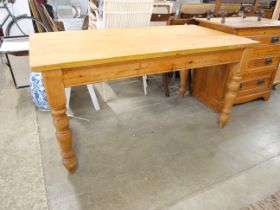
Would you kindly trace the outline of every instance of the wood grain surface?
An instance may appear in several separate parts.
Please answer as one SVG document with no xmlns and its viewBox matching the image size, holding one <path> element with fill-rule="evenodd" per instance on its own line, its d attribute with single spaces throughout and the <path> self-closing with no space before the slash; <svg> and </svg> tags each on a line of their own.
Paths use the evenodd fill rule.
<svg viewBox="0 0 280 210">
<path fill-rule="evenodd" d="M 44 71 L 58 69 L 87 66 L 112 62 L 118 62 L 154 58 L 166 56 L 183 55 L 204 52 L 211 52 L 219 50 L 239 49 L 258 43 L 249 39 L 228 34 L 199 26 L 192 25 L 188 26 L 184 25 L 182 26 L 159 26 L 136 29 L 118 29 L 65 32 L 58 32 L 38 34 L 33 34 L 30 38 L 30 64 L 33 71 Z"/>
</svg>

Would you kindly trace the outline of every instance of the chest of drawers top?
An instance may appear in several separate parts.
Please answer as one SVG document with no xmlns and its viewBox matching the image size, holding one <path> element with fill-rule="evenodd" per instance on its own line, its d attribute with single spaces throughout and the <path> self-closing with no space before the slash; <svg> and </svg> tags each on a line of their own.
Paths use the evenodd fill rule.
<svg viewBox="0 0 280 210">
<path fill-rule="evenodd" d="M 212 18 L 208 21 L 207 18 L 197 18 L 199 25 L 215 29 L 229 33 L 243 36 L 258 35 L 279 34 L 280 34 L 280 21 L 263 18 L 259 21 L 258 22 L 258 17 L 251 16 L 246 18 L 240 17 L 226 17 L 224 23 L 222 23 L 222 18 Z"/>
</svg>

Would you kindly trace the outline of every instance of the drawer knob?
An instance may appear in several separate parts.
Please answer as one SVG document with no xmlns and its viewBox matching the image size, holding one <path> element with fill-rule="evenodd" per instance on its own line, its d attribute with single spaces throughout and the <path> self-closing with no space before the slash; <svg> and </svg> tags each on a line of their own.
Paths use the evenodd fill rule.
<svg viewBox="0 0 280 210">
<path fill-rule="evenodd" d="M 266 58 L 265 61 L 266 66 L 267 65 L 271 65 L 272 63 L 272 58 Z"/>
<path fill-rule="evenodd" d="M 271 43 L 278 43 L 279 41 L 279 36 L 273 36 L 271 40 Z"/>
<path fill-rule="evenodd" d="M 257 82 L 258 85 L 260 85 L 264 84 L 265 80 L 264 82 L 264 79 L 258 79 Z"/>
</svg>

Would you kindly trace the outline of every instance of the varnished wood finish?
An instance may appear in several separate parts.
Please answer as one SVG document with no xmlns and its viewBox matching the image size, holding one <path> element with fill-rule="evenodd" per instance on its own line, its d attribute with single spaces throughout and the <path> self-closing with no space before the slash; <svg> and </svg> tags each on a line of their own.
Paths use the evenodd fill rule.
<svg viewBox="0 0 280 210">
<path fill-rule="evenodd" d="M 258 36 L 247 36 L 247 38 L 250 38 L 257 41 L 261 42 L 263 44 L 279 44 L 280 42 L 280 34 L 272 34 L 274 35 Z"/>
<path fill-rule="evenodd" d="M 280 56 L 280 46 L 279 44 L 273 45 L 267 45 L 264 44 L 256 46 L 255 45 L 254 50 L 252 56 L 254 58 L 256 58 L 266 56 L 266 57 L 273 56 Z"/>
<path fill-rule="evenodd" d="M 157 26 L 148 28 L 73 32 L 55 32 L 44 35 L 40 34 L 32 35 L 30 39 L 30 63 L 33 71 L 43 72 L 45 86 L 56 130 L 57 139 L 60 145 L 64 165 L 67 169 L 71 170 L 75 168 L 77 162 L 72 147 L 72 137 L 68 119 L 66 115 L 64 87 L 92 83 L 167 72 L 171 70 L 197 68 L 225 64 L 231 64 L 233 75 L 230 86 L 235 86 L 239 81 L 236 79 L 243 70 L 246 60 L 248 50 L 258 43 L 248 39 L 219 32 L 197 26 Z M 221 118 L 221 126 L 224 126 L 228 119 L 231 109 L 233 95 L 237 94 L 235 88 L 231 88 L 227 94 L 223 114 Z"/>
<path fill-rule="evenodd" d="M 194 18 L 183 19 L 179 19 L 174 17 L 170 17 L 168 20 L 167 25 L 184 25 L 195 24 L 197 23 Z"/>
<path fill-rule="evenodd" d="M 185 70 L 181 70 L 180 72 L 181 86 L 180 84 L 181 88 L 181 96 L 184 97 L 186 92 L 187 82 L 188 81 L 189 69 L 183 69 Z"/>
<path fill-rule="evenodd" d="M 194 21 L 196 20 L 192 18 L 186 19 L 179 19 L 174 17 L 170 17 L 167 22 L 167 25 L 182 25 L 195 24 L 198 22 Z M 169 97 L 169 81 L 170 81 L 168 76 L 169 74 L 170 73 L 165 73 L 161 76 L 163 76 L 163 84 L 164 92 L 166 97 Z"/>
<path fill-rule="evenodd" d="M 200 53 L 213 52 L 219 50 L 229 50 L 238 49 L 257 43 L 247 39 L 223 33 L 194 25 L 187 25 L 185 26 L 160 26 L 135 29 L 122 29 L 100 30 L 58 32 L 50 33 L 32 34 L 30 38 L 30 65 L 34 71 L 48 71 L 60 68 L 70 68 L 116 62 L 124 62 L 134 60 L 139 60 L 167 56 L 182 55 Z M 49 47 L 43 48 L 42 43 Z M 194 36 L 194 34 L 199 34 L 199 36 Z M 102 41 L 106 38 L 106 42 Z M 59 49 L 63 49 L 62 53 Z M 78 54 L 72 52 L 79 52 Z"/>
<path fill-rule="evenodd" d="M 202 19 L 197 19 L 200 25 L 206 27 L 237 35 L 246 36 L 246 37 L 260 42 L 260 44 L 254 47 L 248 67 L 243 73 L 240 87 L 239 87 L 237 96 L 234 103 L 237 104 L 246 102 L 260 98 L 268 100 L 273 86 L 273 82 L 279 62 L 280 54 L 280 46 L 278 38 L 280 34 L 280 23 L 277 21 L 264 19 L 260 22 L 257 21 L 256 17 L 247 17 L 246 19 L 235 17 L 227 18 L 225 24 L 222 24 L 220 18 L 214 18 L 210 20 Z M 226 84 L 230 78 L 230 74 L 224 71 L 229 71 L 226 65 L 222 67 L 211 67 L 201 70 L 194 71 L 194 78 L 192 83 L 193 95 L 217 112 L 221 111 L 224 103 L 224 94 L 227 89 Z"/>
<path fill-rule="evenodd" d="M 274 81 L 274 85 L 280 84 L 280 66 L 278 66 L 278 68 Z"/>
<path fill-rule="evenodd" d="M 248 70 L 249 71 L 255 70 L 256 68 L 261 67 L 269 66 L 273 65 L 277 65 L 279 62 L 279 57 L 277 56 L 269 56 L 267 57 L 261 57 L 252 59 L 249 63 Z"/>
<path fill-rule="evenodd" d="M 198 18 L 197 20 L 201 23 L 209 24 L 214 25 L 218 25 L 222 26 L 226 28 L 232 28 L 232 29 L 237 31 L 241 29 L 247 30 L 252 29 L 257 29 L 261 31 L 261 29 L 265 35 L 266 32 L 262 29 L 273 28 L 278 28 L 280 24 L 279 22 L 280 21 L 263 18 L 262 19 L 261 21 L 257 21 L 257 17 L 256 16 L 254 17 L 248 17 L 244 19 L 245 18 L 239 17 L 227 17 L 225 23 L 221 23 L 221 18 L 213 18 L 209 20 L 205 19 Z M 249 34 L 251 35 L 255 34 L 253 33 Z"/>
<path fill-rule="evenodd" d="M 229 67 L 229 75 L 230 75 L 228 84 L 227 88 L 227 92 L 225 96 L 225 100 L 220 118 L 220 127 L 224 127 L 226 123 L 227 123 L 229 118 L 229 114 L 230 114 L 232 109 L 232 105 L 233 105 L 237 96 L 240 85 L 240 83 L 242 80 L 242 76 L 248 67 L 249 62 L 251 55 L 252 49 L 249 49 L 245 50 L 242 56 L 240 63 L 236 64 L 230 64 Z"/>
<path fill-rule="evenodd" d="M 217 51 L 209 53 L 198 53 L 183 55 L 173 56 L 169 56 L 158 58 L 139 60 L 127 62 L 121 62 L 104 64 L 96 65 L 91 65 L 77 69 L 71 68 L 64 68 L 64 74 L 63 72 L 64 82 L 65 86 L 67 87 L 90 83 L 92 82 L 95 83 L 114 80 L 119 79 L 124 79 L 137 76 L 141 76 L 151 74 L 159 74 L 164 72 L 177 71 L 181 69 L 194 68 L 198 68 L 206 66 L 218 65 L 231 63 L 235 62 L 239 62 L 240 58 L 242 54 L 242 50 L 224 50 L 222 51 Z"/>
<path fill-rule="evenodd" d="M 151 21 L 164 21 L 162 22 L 168 21 L 169 18 L 175 15 L 175 13 L 161 14 L 157 13 L 153 13 L 151 17 Z"/>
<path fill-rule="evenodd" d="M 73 171 L 77 165 L 77 161 L 74 153 L 72 147 L 72 133 L 69 127 L 69 120 L 66 114 L 66 103 L 65 105 L 66 98 L 64 89 L 63 78 L 63 74 L 61 70 L 52 70 L 54 71 L 43 72 L 43 78 L 46 91 L 48 98 L 48 102 L 50 107 L 52 111 L 53 122 L 56 130 L 56 137 L 60 147 L 64 165 L 69 171 Z"/>
<path fill-rule="evenodd" d="M 215 3 L 215 8 L 214 12 L 217 13 L 220 11 L 222 3 L 222 0 L 216 0 Z"/>
</svg>

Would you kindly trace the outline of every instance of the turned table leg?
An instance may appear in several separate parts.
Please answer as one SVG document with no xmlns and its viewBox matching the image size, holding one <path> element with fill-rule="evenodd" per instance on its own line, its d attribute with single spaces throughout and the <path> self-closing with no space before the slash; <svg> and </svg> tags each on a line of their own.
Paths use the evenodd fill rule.
<svg viewBox="0 0 280 210">
<path fill-rule="evenodd" d="M 185 70 L 181 70 L 180 73 L 180 78 L 181 92 L 181 96 L 184 97 L 186 92 L 186 87 L 189 73 L 189 69 L 183 69 Z"/>
<path fill-rule="evenodd" d="M 75 170 L 77 164 L 77 160 L 73 151 L 72 146 L 72 133 L 69 127 L 69 120 L 66 114 L 66 99 L 63 81 L 63 76 L 61 70 L 56 70 L 52 71 L 43 72 L 44 85 L 45 85 L 49 105 L 51 109 L 53 120 L 54 125 L 56 130 L 56 137 L 60 147 L 64 166 L 70 171 Z"/>
<path fill-rule="evenodd" d="M 250 59 L 251 49 L 245 49 L 242 55 L 242 57 L 239 63 L 230 64 L 229 66 L 230 70 L 230 76 L 227 87 L 227 92 L 225 96 L 224 104 L 221 115 L 220 116 L 220 127 L 223 128 L 229 120 L 229 116 L 232 110 L 232 107 L 234 103 L 237 96 L 240 85 L 241 79 L 242 81 L 242 76 L 243 72 L 247 69 L 248 65 Z"/>
</svg>

